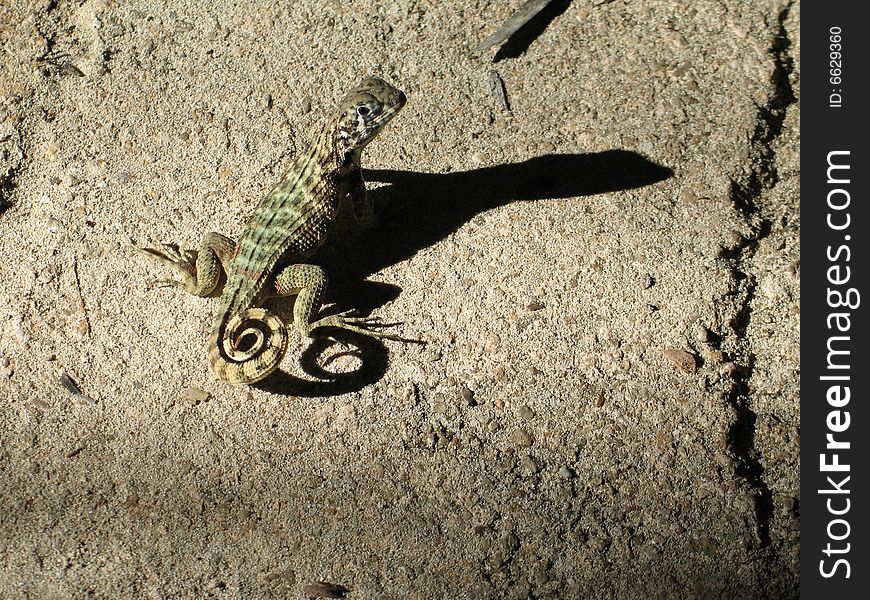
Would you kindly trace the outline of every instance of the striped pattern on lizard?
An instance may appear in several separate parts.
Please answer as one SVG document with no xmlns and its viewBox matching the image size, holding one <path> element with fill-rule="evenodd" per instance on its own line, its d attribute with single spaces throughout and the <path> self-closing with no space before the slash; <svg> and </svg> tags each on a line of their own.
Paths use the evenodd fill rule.
<svg viewBox="0 0 870 600">
<path fill-rule="evenodd" d="M 210 296 L 217 288 L 222 268 L 226 275 L 221 307 L 208 350 L 211 367 L 220 378 L 234 384 L 251 384 L 264 379 L 276 370 L 288 349 L 289 335 L 283 320 L 259 305 L 269 296 L 297 296 L 294 307 L 294 326 L 303 337 L 322 327 L 340 328 L 377 338 L 403 340 L 376 328 L 387 326 L 376 317 L 353 317 L 350 310 L 313 320 L 321 305 L 321 300 L 328 278 L 321 267 L 304 263 L 322 244 L 343 202 L 350 200 L 355 218 L 361 226 L 371 226 L 376 216 L 367 198 L 360 167 L 361 151 L 403 107 L 406 101 L 404 93 L 381 79 L 369 77 L 347 93 L 307 151 L 296 158 L 284 177 L 254 210 L 238 242 L 215 232 L 207 234 L 197 254 L 164 243 L 157 249 L 136 247 L 142 252 L 170 266 L 182 275 L 182 280 L 157 280 L 154 284 L 178 286 L 197 296 Z"/>
</svg>

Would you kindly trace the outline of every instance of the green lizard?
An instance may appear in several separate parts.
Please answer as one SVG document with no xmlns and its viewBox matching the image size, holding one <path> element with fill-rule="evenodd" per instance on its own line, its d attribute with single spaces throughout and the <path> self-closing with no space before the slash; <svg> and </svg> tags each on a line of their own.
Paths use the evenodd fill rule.
<svg viewBox="0 0 870 600">
<path fill-rule="evenodd" d="M 182 280 L 160 280 L 154 283 L 182 287 L 196 296 L 209 296 L 217 289 L 222 268 L 226 275 L 221 308 L 208 351 L 212 369 L 222 379 L 234 384 L 250 384 L 264 379 L 277 369 L 288 348 L 289 334 L 282 320 L 259 305 L 269 296 L 297 296 L 294 308 L 294 325 L 303 337 L 320 327 L 335 327 L 377 338 L 403 340 L 398 337 L 375 329 L 386 325 L 377 318 L 352 316 L 352 310 L 315 319 L 328 278 L 321 267 L 304 262 L 322 245 L 343 201 L 350 199 L 355 219 L 363 226 L 373 225 L 375 214 L 367 197 L 360 167 L 361 151 L 403 107 L 406 101 L 404 93 L 381 79 L 368 77 L 346 94 L 307 152 L 297 157 L 284 177 L 254 210 L 238 242 L 215 232 L 207 234 L 197 255 L 165 243 L 158 249 L 136 247 L 141 251 L 172 267 L 181 274 Z"/>
</svg>

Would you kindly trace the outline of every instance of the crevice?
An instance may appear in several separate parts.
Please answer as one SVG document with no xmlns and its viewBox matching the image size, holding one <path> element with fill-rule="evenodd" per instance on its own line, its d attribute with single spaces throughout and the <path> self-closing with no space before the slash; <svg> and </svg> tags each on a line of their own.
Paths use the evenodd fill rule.
<svg viewBox="0 0 870 600">
<path fill-rule="evenodd" d="M 29 125 L 29 116 L 33 111 L 32 94 L 28 93 L 26 99 L 28 109 L 19 111 L 25 116 L 23 121 L 17 122 L 12 134 L 5 137 L 0 137 L 0 218 L 13 204 L 13 198 L 18 186 L 17 182 L 27 164 L 28 159 Z M 34 59 L 37 66 L 44 72 L 49 67 L 60 69 L 68 68 L 68 64 L 61 64 L 56 61 L 55 42 L 57 27 L 48 27 L 43 23 L 45 15 L 52 13 L 57 8 L 57 1 L 49 0 L 42 8 L 41 12 L 34 14 L 34 27 L 45 43 L 45 52 Z M 11 105 L 23 102 L 21 96 L 12 96 Z M 6 108 L 0 103 L 0 109 Z M 0 94 L 0 101 L 4 100 Z"/>
<path fill-rule="evenodd" d="M 16 188 L 16 181 L 22 170 L 25 163 L 25 154 L 20 132 L 16 130 L 15 134 L 15 138 L 10 137 L 5 140 L 0 140 L 0 144 L 7 142 L 12 141 L 12 151 L 17 152 L 18 156 L 14 158 L 4 173 L 0 174 L 0 217 L 8 209 L 12 206 L 12 197 Z"/>
<path fill-rule="evenodd" d="M 735 472 L 754 492 L 754 504 L 759 550 L 767 549 L 771 543 L 770 527 L 774 514 L 773 494 L 767 484 L 762 459 L 756 445 L 756 428 L 758 417 L 752 405 L 750 384 L 756 359 L 746 338 L 751 320 L 751 307 L 756 295 L 757 280 L 747 262 L 752 257 L 760 242 L 771 233 L 772 224 L 760 203 L 765 193 L 774 187 L 778 181 L 775 144 L 782 132 L 788 107 L 797 101 L 789 79 L 794 67 L 790 52 L 791 42 L 785 24 L 794 3 L 790 2 L 779 11 L 772 44 L 769 51 L 775 63 L 770 82 L 773 90 L 766 104 L 757 108 L 757 122 L 751 141 L 749 160 L 753 167 L 750 173 L 741 180 L 732 183 L 730 194 L 733 204 L 750 225 L 752 232 L 738 247 L 722 254 L 721 258 L 729 262 L 737 278 L 733 291 L 740 306 L 729 322 L 737 345 L 730 359 L 739 365 L 725 399 L 735 412 L 735 420 L 727 434 L 727 443 L 735 464 Z"/>
<path fill-rule="evenodd" d="M 769 53 L 774 57 L 774 70 L 771 77 L 773 92 L 765 105 L 758 106 L 757 123 L 751 142 L 750 158 L 756 165 L 745 181 L 735 183 L 732 189 L 732 200 L 740 212 L 748 217 L 755 217 L 760 210 L 755 201 L 766 190 L 772 188 L 778 181 L 778 175 L 775 159 L 774 141 L 781 135 L 787 108 L 797 101 L 790 80 L 790 75 L 794 69 L 793 61 L 789 53 L 791 42 L 785 24 L 793 3 L 789 3 L 779 12 L 776 30 Z"/>
</svg>

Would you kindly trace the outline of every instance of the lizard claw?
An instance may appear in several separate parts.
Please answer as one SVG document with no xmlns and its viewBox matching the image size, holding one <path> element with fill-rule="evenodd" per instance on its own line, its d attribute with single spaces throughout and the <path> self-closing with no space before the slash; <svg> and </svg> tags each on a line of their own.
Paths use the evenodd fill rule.
<svg viewBox="0 0 870 600">
<path fill-rule="evenodd" d="M 379 316 L 369 316 L 365 317 L 355 316 L 357 312 L 351 309 L 321 319 L 310 325 L 310 330 L 322 327 L 332 327 L 361 334 L 378 339 L 386 339 L 403 342 L 422 344 L 426 343 L 419 340 L 408 339 L 380 330 L 384 328 L 401 325 L 401 322 L 385 323 Z M 334 342 L 336 338 L 329 337 Z"/>
<path fill-rule="evenodd" d="M 181 273 L 184 278 L 196 278 L 196 254 L 190 250 L 182 249 L 177 244 L 159 243 L 157 249 L 134 245 L 134 248 L 141 253 L 152 257 Z M 169 280 L 158 280 L 163 283 Z M 182 286 L 185 284 L 179 283 L 177 284 Z"/>
</svg>

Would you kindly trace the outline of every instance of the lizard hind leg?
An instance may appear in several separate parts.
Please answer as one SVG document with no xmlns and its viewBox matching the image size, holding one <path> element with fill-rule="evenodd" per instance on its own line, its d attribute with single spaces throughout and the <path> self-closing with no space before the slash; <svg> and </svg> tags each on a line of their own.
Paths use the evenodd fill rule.
<svg viewBox="0 0 870 600">
<path fill-rule="evenodd" d="M 342 329 L 378 339 L 388 339 L 398 341 L 413 341 L 379 330 L 385 327 L 389 327 L 400 323 L 384 323 L 377 317 L 362 317 L 352 316 L 355 311 L 349 310 L 314 320 L 314 315 L 321 309 L 321 299 L 327 284 L 327 275 L 320 266 L 309 264 L 292 264 L 280 272 L 275 279 L 275 289 L 278 296 L 298 295 L 294 306 L 294 326 L 302 336 L 310 336 L 315 329 L 323 327 Z"/>
<path fill-rule="evenodd" d="M 209 358 L 213 370 L 222 379 L 234 384 L 251 384 L 266 378 L 276 370 L 287 351 L 290 336 L 282 320 L 264 308 L 250 308 L 233 315 L 225 323 L 223 319 L 216 325 Z"/>
<path fill-rule="evenodd" d="M 220 276 L 231 259 L 237 246 L 233 240 L 218 233 L 210 232 L 205 236 L 198 252 L 182 249 L 174 244 L 159 244 L 159 248 L 133 247 L 138 251 L 173 269 L 180 276 L 182 280 L 160 279 L 150 282 L 150 287 L 161 287 L 178 286 L 196 296 L 205 297 L 211 295 L 218 287 Z"/>
</svg>

